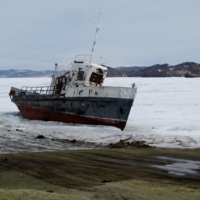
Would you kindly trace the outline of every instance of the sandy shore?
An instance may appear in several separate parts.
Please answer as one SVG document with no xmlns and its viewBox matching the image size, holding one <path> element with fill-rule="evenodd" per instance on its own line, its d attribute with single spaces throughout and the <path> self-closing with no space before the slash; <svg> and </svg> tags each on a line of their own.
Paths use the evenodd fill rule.
<svg viewBox="0 0 200 200">
<path fill-rule="evenodd" d="M 118 199 L 199 199 L 200 193 L 200 149 L 166 149 L 150 148 L 142 149 L 133 148 L 129 149 L 103 149 L 67 151 L 42 152 L 36 153 L 0 154 L 0 199 L 25 199 Z M 170 167 L 176 165 L 176 171 Z"/>
</svg>

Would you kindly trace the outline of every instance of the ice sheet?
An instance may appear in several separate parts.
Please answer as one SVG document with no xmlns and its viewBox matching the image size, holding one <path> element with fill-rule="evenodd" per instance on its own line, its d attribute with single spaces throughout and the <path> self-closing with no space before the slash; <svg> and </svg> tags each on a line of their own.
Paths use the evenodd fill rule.
<svg viewBox="0 0 200 200">
<path fill-rule="evenodd" d="M 101 126 L 73 125 L 64 123 L 54 122 L 32 121 L 22 118 L 18 114 L 17 108 L 10 100 L 8 94 L 11 86 L 20 88 L 25 85 L 30 86 L 46 86 L 50 84 L 50 78 L 14 78 L 10 79 L 6 78 L 1 79 L 0 86 L 0 151 L 4 152 L 9 151 L 13 151 L 13 144 L 16 144 L 16 149 L 20 149 L 24 144 L 24 149 L 36 150 L 41 149 L 39 147 L 50 150 L 68 148 L 67 145 L 60 144 L 56 139 L 68 139 L 70 140 L 75 139 L 86 142 L 94 143 L 100 145 L 106 145 L 131 136 L 137 140 L 145 140 L 153 146 L 159 147 L 180 148 L 200 148 L 200 102 L 200 78 L 137 78 L 107 78 L 104 85 L 131 87 L 131 83 L 136 83 L 138 90 L 136 98 L 130 113 L 127 125 L 124 131 L 119 130 L 113 127 Z M 41 134 L 48 138 L 47 140 L 35 140 L 35 136 Z"/>
</svg>

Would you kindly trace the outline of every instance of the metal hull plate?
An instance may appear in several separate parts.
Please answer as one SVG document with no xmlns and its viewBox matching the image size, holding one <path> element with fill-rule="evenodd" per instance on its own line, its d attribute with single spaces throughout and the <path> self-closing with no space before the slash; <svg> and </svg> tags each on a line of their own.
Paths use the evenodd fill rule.
<svg viewBox="0 0 200 200">
<path fill-rule="evenodd" d="M 34 120 L 54 121 L 70 123 L 75 124 L 83 124 L 96 125 L 100 125 L 113 126 L 118 128 L 122 130 L 124 129 L 126 125 L 126 121 L 122 120 L 112 119 L 99 117 L 99 118 L 96 117 L 84 116 L 61 112 L 57 112 L 50 110 L 42 108 L 30 107 L 31 106 L 18 105 L 18 109 L 19 109 L 23 117 Z"/>
</svg>

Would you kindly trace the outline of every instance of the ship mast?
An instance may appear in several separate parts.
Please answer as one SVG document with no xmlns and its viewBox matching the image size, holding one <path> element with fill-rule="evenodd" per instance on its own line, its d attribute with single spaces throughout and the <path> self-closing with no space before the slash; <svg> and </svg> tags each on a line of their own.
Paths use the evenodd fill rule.
<svg viewBox="0 0 200 200">
<path fill-rule="evenodd" d="M 95 34 L 94 40 L 91 53 L 90 62 L 91 64 L 92 60 L 94 51 L 94 46 L 95 48 L 97 34 L 99 30 L 100 26 L 99 24 L 101 15 L 101 12 L 100 12 L 98 20 L 98 23 L 96 24 L 95 23 L 91 21 L 93 23 L 96 25 L 96 29 Z"/>
</svg>

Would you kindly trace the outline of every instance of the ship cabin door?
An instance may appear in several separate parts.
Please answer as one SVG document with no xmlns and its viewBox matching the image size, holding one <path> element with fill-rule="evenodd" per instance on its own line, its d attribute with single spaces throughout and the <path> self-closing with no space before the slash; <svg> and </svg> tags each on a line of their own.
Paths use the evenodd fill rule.
<svg viewBox="0 0 200 200">
<path fill-rule="evenodd" d="M 63 76 L 58 76 L 60 77 L 56 77 L 55 82 L 54 93 L 56 94 L 60 94 L 63 86 L 64 85 L 64 81 L 62 81 L 66 78 Z"/>
</svg>

